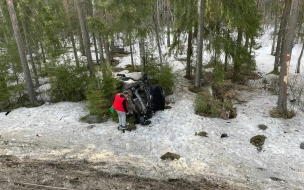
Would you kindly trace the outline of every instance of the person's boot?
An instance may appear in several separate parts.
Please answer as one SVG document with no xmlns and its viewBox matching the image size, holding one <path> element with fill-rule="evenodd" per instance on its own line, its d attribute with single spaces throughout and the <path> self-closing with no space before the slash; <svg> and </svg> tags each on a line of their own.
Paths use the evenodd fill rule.
<svg viewBox="0 0 304 190">
<path fill-rule="evenodd" d="M 129 127 L 126 125 L 124 126 L 119 126 L 123 129 L 127 129 Z"/>
</svg>

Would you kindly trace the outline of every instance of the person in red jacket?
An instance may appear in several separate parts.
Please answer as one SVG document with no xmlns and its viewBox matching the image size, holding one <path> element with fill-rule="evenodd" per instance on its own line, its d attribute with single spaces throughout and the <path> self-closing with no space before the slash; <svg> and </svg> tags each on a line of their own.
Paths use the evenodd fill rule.
<svg viewBox="0 0 304 190">
<path fill-rule="evenodd" d="M 113 105 L 112 104 L 113 109 L 117 112 L 119 120 L 119 126 L 122 128 L 127 128 L 126 123 L 126 113 L 128 113 L 128 103 L 127 99 L 129 95 L 129 92 L 127 91 L 122 92 L 124 93 L 119 93 L 115 95 Z"/>
</svg>

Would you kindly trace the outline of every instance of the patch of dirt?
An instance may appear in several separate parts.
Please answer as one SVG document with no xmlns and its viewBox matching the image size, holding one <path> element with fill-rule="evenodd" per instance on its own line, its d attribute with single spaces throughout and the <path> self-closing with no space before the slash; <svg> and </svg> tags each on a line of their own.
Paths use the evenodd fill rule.
<svg viewBox="0 0 304 190">
<path fill-rule="evenodd" d="M 191 190 L 208 190 L 213 189 L 226 190 L 230 189 L 229 187 L 212 184 L 204 180 L 197 182 L 190 181 L 183 179 L 178 179 L 158 180 L 122 174 L 112 174 L 96 169 L 101 165 L 106 165 L 106 163 L 91 163 L 84 161 L 57 161 L 35 160 L 28 159 L 26 160 L 21 160 L 14 156 L 10 155 L 0 155 L 0 169 L 1 173 L 0 178 L 0 186 L 2 190 L 18 190 L 41 189 L 60 189 L 64 190 L 71 189 L 101 190 L 106 189 L 130 189 L 134 190 L 151 189 L 160 190 L 158 189 L 167 190 L 177 189 L 184 190 L 184 189 Z"/>
</svg>

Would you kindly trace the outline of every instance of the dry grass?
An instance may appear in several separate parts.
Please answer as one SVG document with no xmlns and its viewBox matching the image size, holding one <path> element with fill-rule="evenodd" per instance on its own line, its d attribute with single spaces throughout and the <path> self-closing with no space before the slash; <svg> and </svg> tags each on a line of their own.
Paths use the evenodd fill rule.
<svg viewBox="0 0 304 190">
<path fill-rule="evenodd" d="M 293 118 L 296 114 L 295 113 L 293 110 L 289 110 L 286 112 L 279 112 L 276 108 L 271 110 L 270 111 L 270 116 L 274 118 L 278 118 L 289 119 Z"/>
</svg>

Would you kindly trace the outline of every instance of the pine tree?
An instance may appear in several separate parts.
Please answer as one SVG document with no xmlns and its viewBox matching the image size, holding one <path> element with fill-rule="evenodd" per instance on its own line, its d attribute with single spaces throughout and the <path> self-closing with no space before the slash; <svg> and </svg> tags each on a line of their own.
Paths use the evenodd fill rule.
<svg viewBox="0 0 304 190">
<path fill-rule="evenodd" d="M 111 68 L 108 64 L 103 64 L 102 67 L 102 80 L 101 80 L 96 77 L 97 78 L 92 78 L 89 87 L 88 92 L 86 96 L 88 101 L 87 102 L 87 106 L 90 111 L 91 114 L 102 115 L 108 115 L 110 111 L 108 111 L 111 106 L 113 102 L 113 99 L 115 95 L 118 91 L 117 89 L 119 85 L 117 80 L 113 77 L 113 74 Z"/>
<path fill-rule="evenodd" d="M 26 57 L 25 50 L 22 40 L 20 32 L 16 15 L 14 7 L 13 0 L 8 0 L 6 1 L 8 6 L 12 24 L 14 30 L 14 34 L 17 44 L 19 52 L 19 54 L 22 64 L 26 82 L 28 92 L 30 101 L 33 106 L 34 106 L 38 105 L 38 101 L 36 97 L 36 93 L 35 92 L 33 83 L 28 64 Z"/>
<path fill-rule="evenodd" d="M 284 9 L 288 9 L 288 15 L 286 19 L 287 21 L 284 26 L 285 30 L 283 35 L 284 37 L 282 43 L 281 58 L 280 62 L 281 68 L 280 67 L 279 86 L 279 92 L 277 106 L 278 112 L 283 113 L 287 113 L 287 92 L 288 76 L 291 57 L 292 50 L 293 46 L 293 42 L 295 35 L 294 31 L 295 31 L 298 16 L 299 12 L 299 7 L 301 7 L 301 0 L 285 0 L 285 5 Z"/>
</svg>

